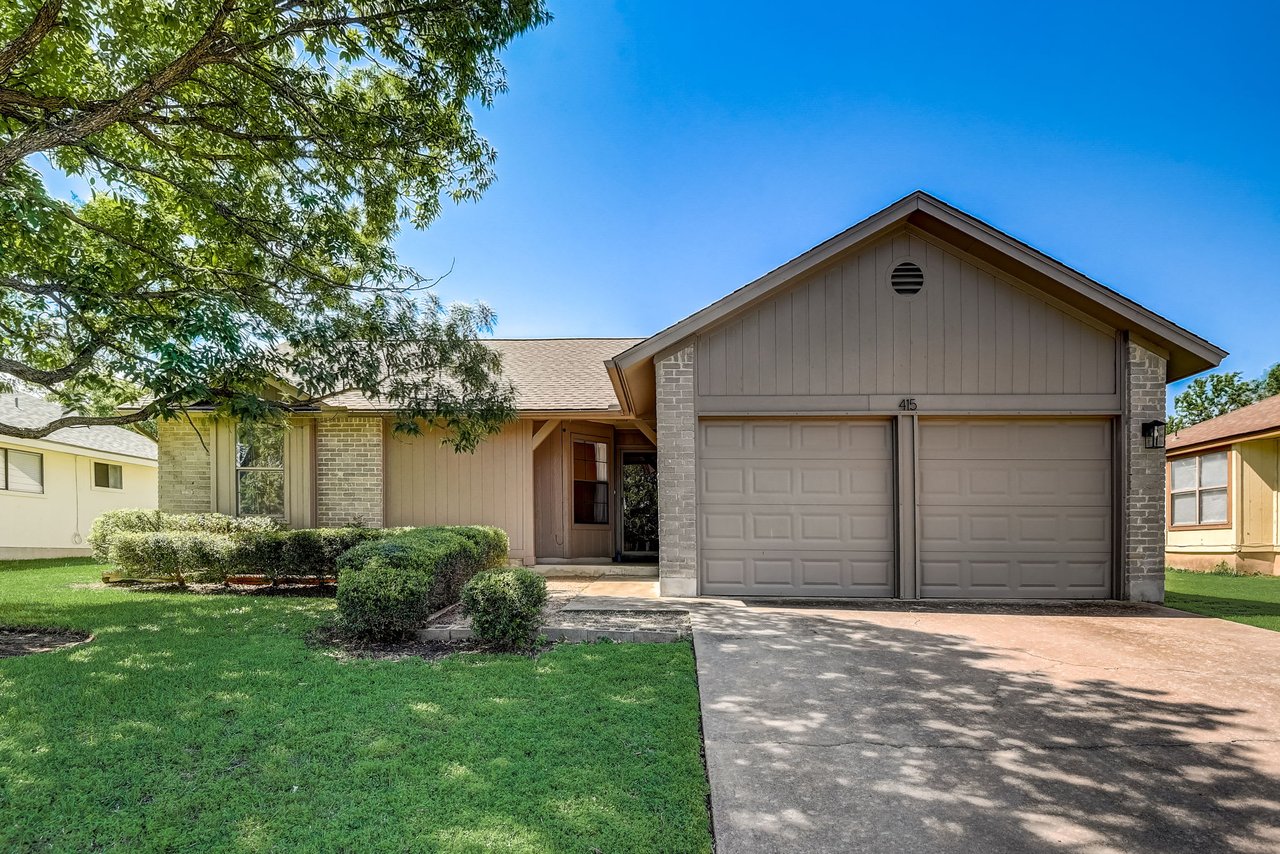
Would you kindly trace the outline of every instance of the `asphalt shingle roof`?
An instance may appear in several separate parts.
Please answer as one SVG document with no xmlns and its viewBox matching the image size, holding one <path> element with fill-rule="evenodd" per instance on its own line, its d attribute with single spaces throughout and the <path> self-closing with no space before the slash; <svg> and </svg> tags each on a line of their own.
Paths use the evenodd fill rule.
<svg viewBox="0 0 1280 854">
<path fill-rule="evenodd" d="M 1166 437 L 1166 447 L 1169 451 L 1266 431 L 1280 428 L 1280 394 L 1226 414 L 1183 429 Z"/>
<path fill-rule="evenodd" d="M 522 411 L 601 411 L 619 408 L 619 403 L 604 362 L 643 340 L 639 338 L 576 338 L 572 339 L 491 339 L 483 342 L 502 353 L 504 376 L 515 384 L 518 409 Z M 376 410 L 392 408 L 386 401 L 371 401 L 357 393 L 338 395 L 328 400 L 329 404 L 354 410 Z"/>
<path fill-rule="evenodd" d="M 84 449 L 123 455 L 151 460 L 157 460 L 157 447 L 154 441 L 136 432 L 115 426 L 62 427 L 47 436 L 42 440 Z M 40 427 L 65 414 L 62 406 L 28 394 L 12 392 L 0 395 L 0 422 L 21 427 Z"/>
</svg>

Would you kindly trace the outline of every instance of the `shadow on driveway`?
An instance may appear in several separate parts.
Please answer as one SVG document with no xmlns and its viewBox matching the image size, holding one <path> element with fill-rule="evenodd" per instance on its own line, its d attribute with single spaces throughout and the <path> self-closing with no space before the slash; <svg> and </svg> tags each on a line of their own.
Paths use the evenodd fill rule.
<svg viewBox="0 0 1280 854">
<path fill-rule="evenodd" d="M 966 851 L 1275 851 L 1280 844 L 1280 745 L 1273 733 L 1280 696 L 1280 635 L 1151 608 L 1145 620 L 1115 619 L 1131 612 L 1051 618 L 1014 608 L 993 612 L 895 608 L 876 611 L 801 611 L 726 607 L 705 608 L 693 618 L 718 851 Z"/>
</svg>

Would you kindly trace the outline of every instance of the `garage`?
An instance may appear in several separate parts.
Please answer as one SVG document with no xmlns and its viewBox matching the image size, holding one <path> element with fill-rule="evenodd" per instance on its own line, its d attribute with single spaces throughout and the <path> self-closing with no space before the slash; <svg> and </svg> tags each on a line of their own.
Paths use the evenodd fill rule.
<svg viewBox="0 0 1280 854">
<path fill-rule="evenodd" d="M 850 420 L 792 419 L 707 419 L 700 424 L 699 504 L 705 592 L 717 595 L 809 596 L 819 597 L 892 596 L 895 589 L 893 460 L 890 422 L 886 419 Z"/>
<path fill-rule="evenodd" d="M 950 598 L 1107 598 L 1111 593 L 1113 558 L 1112 523 L 1112 440 L 1110 419 L 921 419 L 919 427 L 919 485 L 918 502 L 920 596 Z"/>
<path fill-rule="evenodd" d="M 613 358 L 609 365 L 623 411 L 653 418 L 658 458 L 660 591 L 669 596 L 870 597 L 1003 600 L 1100 599 L 1162 600 L 1164 576 L 1166 384 L 1218 365 L 1224 352 L 1110 288 L 926 193 L 914 193 Z"/>
</svg>

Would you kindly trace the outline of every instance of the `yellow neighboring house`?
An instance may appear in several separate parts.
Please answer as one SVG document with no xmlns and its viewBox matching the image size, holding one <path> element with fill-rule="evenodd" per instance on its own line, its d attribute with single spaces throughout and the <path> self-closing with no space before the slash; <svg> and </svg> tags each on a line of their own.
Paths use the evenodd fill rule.
<svg viewBox="0 0 1280 854">
<path fill-rule="evenodd" d="M 128 507 L 157 508 L 157 445 L 146 437 L 121 427 L 65 427 L 39 441 L 0 436 L 0 559 L 78 556 L 90 554 L 86 539 L 93 520 L 104 511 Z M 0 423 L 26 427 L 43 426 L 64 413 L 60 406 L 30 395 L 7 393 L 0 397 Z"/>
<path fill-rule="evenodd" d="M 1280 499 L 1280 395 L 1171 434 L 1167 439 L 1168 528 L 1165 562 L 1175 568 L 1209 570 L 1223 566 L 1248 573 L 1280 574 Z"/>
</svg>

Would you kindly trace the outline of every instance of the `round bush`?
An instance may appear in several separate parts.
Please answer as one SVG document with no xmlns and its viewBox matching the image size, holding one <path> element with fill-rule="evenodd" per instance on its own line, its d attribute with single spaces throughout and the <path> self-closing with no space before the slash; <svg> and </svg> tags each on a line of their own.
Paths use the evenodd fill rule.
<svg viewBox="0 0 1280 854">
<path fill-rule="evenodd" d="M 225 535 L 192 531 L 161 531 L 157 532 L 122 532 L 112 536 L 109 559 L 125 577 L 176 580 L 180 585 L 189 580 L 216 582 L 225 580 L 227 565 L 235 545 L 230 537 Z"/>
<path fill-rule="evenodd" d="M 416 569 L 381 564 L 357 570 L 340 571 L 337 589 L 337 601 L 340 624 L 344 630 L 363 637 L 390 640 L 402 637 L 419 627 L 432 612 L 428 603 L 431 583 L 431 573 Z"/>
<path fill-rule="evenodd" d="M 464 585 L 461 596 L 463 610 L 470 618 L 474 636 L 484 644 L 496 649 L 511 650 L 528 649 L 533 645 L 540 622 L 541 610 L 547 599 L 546 582 L 544 578 L 524 568 L 515 567 L 486 571 L 475 576 Z"/>
</svg>

